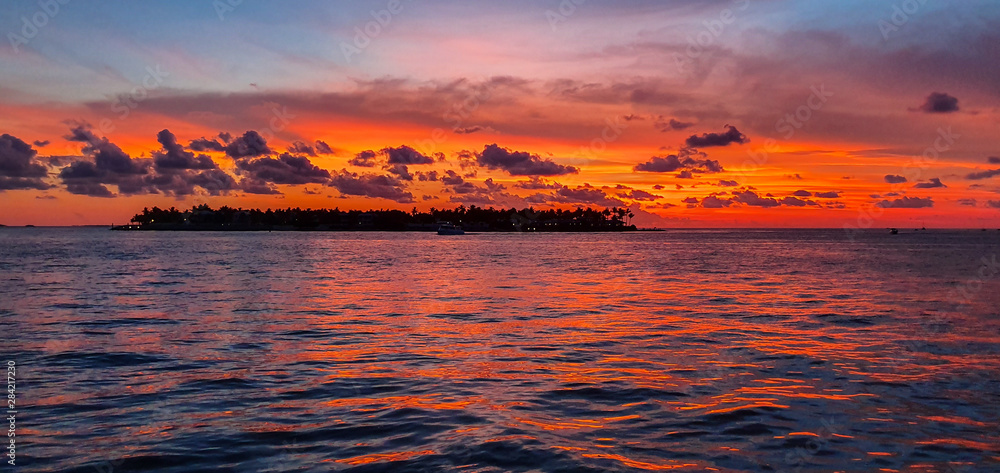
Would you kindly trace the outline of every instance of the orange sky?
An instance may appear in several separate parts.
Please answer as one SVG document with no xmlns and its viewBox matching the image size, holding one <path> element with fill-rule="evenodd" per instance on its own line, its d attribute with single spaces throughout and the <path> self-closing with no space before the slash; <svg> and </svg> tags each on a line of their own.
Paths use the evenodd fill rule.
<svg viewBox="0 0 1000 473">
<path fill-rule="evenodd" d="M 1000 119 L 997 80 L 995 9 L 976 5 L 918 12 L 911 23 L 927 35 L 900 30 L 887 36 L 838 22 L 826 11 L 737 2 L 687 8 L 659 4 L 641 10 L 598 1 L 565 22 L 550 25 L 543 9 L 494 7 L 492 12 L 458 11 L 438 2 L 401 16 L 399 30 L 388 30 L 353 58 L 339 55 L 364 13 L 343 11 L 340 21 L 320 27 L 299 15 L 251 7 L 218 24 L 178 7 L 147 28 L 167 37 L 147 35 L 122 12 L 110 12 L 101 55 L 75 44 L 92 31 L 87 21 L 94 12 L 66 10 L 54 25 L 15 50 L 3 50 L 0 108 L 0 225 L 67 225 L 123 223 L 144 206 L 187 207 L 203 203 L 244 207 L 437 208 L 464 205 L 519 207 L 631 206 L 641 226 L 736 227 L 1000 227 L 1000 170 L 996 140 Z M 265 17 L 293 34 L 248 39 L 245 28 Z M 267 151 L 233 156 L 236 144 L 250 129 L 267 140 Z M 209 155 L 223 184 L 202 185 L 205 169 L 162 159 L 188 160 Z M 979 13 L 983 22 L 959 28 L 933 23 L 935 17 Z M 831 5 L 832 10 L 877 24 L 884 11 Z M 171 152 L 157 140 L 163 129 L 182 147 Z M 218 150 L 198 150 L 190 142 L 203 137 L 215 140 Z M 714 21 L 728 9 L 739 18 L 718 28 Z M 354 158 L 368 149 L 378 155 L 364 167 Z M 417 154 L 396 163 L 393 152 L 412 148 Z M 68 174 L 72 163 L 88 164 L 88 173 Z M 690 38 L 706 38 L 704 46 L 692 49 Z M 330 146 L 329 152 L 316 151 L 318 140 Z M 312 147 L 285 152 L 297 142 Z M 91 140 L 71 137 L 84 129 Z M 178 37 L 177 26 L 195 37 Z"/>
</svg>

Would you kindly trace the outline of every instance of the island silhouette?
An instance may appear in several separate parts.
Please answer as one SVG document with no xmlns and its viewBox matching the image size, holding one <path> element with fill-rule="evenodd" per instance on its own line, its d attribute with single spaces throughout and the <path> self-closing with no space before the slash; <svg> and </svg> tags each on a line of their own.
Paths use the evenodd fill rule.
<svg viewBox="0 0 1000 473">
<path fill-rule="evenodd" d="M 432 209 L 420 212 L 415 208 L 410 211 L 380 209 L 360 210 L 286 208 L 282 209 L 246 209 L 224 206 L 216 209 L 204 204 L 185 211 L 174 208 L 162 209 L 158 207 L 146 208 L 132 217 L 129 225 L 112 225 L 111 229 L 118 231 L 418 231 L 435 232 L 445 223 L 453 223 L 466 231 L 477 232 L 617 232 L 638 230 L 630 221 L 635 215 L 627 208 L 608 208 L 604 209 L 578 208 L 573 210 L 555 209 L 501 209 L 462 205 L 453 209 Z"/>
</svg>

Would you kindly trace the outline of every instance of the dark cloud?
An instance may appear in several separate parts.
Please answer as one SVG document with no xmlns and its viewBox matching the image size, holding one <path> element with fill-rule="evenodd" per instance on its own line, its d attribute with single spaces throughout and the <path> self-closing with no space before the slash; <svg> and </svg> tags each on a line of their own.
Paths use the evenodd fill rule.
<svg viewBox="0 0 1000 473">
<path fill-rule="evenodd" d="M 37 140 L 33 142 L 34 146 L 41 148 L 48 146 L 51 142 L 48 140 Z"/>
<path fill-rule="evenodd" d="M 377 154 L 371 150 L 366 150 L 359 153 L 353 158 L 349 162 L 350 165 L 361 167 L 375 167 Z"/>
<path fill-rule="evenodd" d="M 682 171 L 676 175 L 677 178 L 682 179 L 694 179 L 694 177 L 693 173 L 689 170 L 684 170 Z"/>
<path fill-rule="evenodd" d="M 440 177 L 438 171 L 430 171 L 428 172 L 420 172 L 416 173 L 418 180 L 422 182 L 438 182 Z"/>
<path fill-rule="evenodd" d="M 346 195 L 362 196 L 374 198 L 382 198 L 395 201 L 399 203 L 414 203 L 415 199 L 413 195 L 405 190 L 405 183 L 391 176 L 370 174 L 358 174 L 342 170 L 338 173 L 335 173 L 329 181 L 328 185 L 337 189 L 341 194 Z"/>
<path fill-rule="evenodd" d="M 694 157 L 705 157 L 705 154 L 689 148 L 684 148 L 676 155 L 671 155 L 663 157 L 653 157 L 648 161 L 635 166 L 633 170 L 639 172 L 665 173 L 679 171 L 689 171 L 683 175 L 690 178 L 691 172 L 704 173 L 716 173 L 723 172 L 724 169 L 718 161 L 706 159 L 697 159 Z"/>
<path fill-rule="evenodd" d="M 271 150 L 267 145 L 266 140 L 253 129 L 244 133 L 244 135 L 231 140 L 225 149 L 226 154 L 233 158 L 239 158 L 256 157 L 271 154 Z"/>
<path fill-rule="evenodd" d="M 441 181 L 444 185 L 451 186 L 456 186 L 461 184 L 465 182 L 463 177 L 459 176 L 455 171 L 451 170 L 447 170 L 445 174 L 441 179 Z"/>
<path fill-rule="evenodd" d="M 958 199 L 958 201 L 956 201 L 960 204 L 958 205 L 975 207 L 977 204 L 977 200 L 975 199 L 966 198 L 964 199 Z"/>
<path fill-rule="evenodd" d="M 718 184 L 721 187 L 735 187 L 740 186 L 738 182 L 734 180 L 720 180 Z"/>
<path fill-rule="evenodd" d="M 959 111 L 959 100 L 956 98 L 946 93 L 933 92 L 928 96 L 924 104 L 919 107 L 919 110 L 926 113 L 949 113 Z"/>
<path fill-rule="evenodd" d="M 811 197 L 812 193 L 808 191 L 804 190 L 799 190 L 795 192 L 791 195 L 798 197 Z"/>
<path fill-rule="evenodd" d="M 153 153 L 154 164 L 157 170 L 170 169 L 195 169 L 200 170 L 215 169 L 218 167 L 211 158 L 205 155 L 196 156 L 192 153 L 184 150 L 183 146 L 177 143 L 176 138 L 169 130 L 164 129 L 158 133 L 157 139 L 164 149 Z"/>
<path fill-rule="evenodd" d="M 745 190 L 741 191 L 733 191 L 733 201 L 750 206 L 767 208 L 776 207 L 782 205 L 776 199 L 768 197 L 761 197 L 755 192 L 751 190 Z"/>
<path fill-rule="evenodd" d="M 330 155 L 334 154 L 334 152 L 330 145 L 323 141 L 317 140 L 315 143 L 315 147 L 317 154 Z"/>
<path fill-rule="evenodd" d="M 946 188 L 947 186 L 942 183 L 939 178 L 933 178 L 928 181 L 930 182 L 923 183 L 919 183 L 913 186 L 913 188 L 923 189 L 940 188 Z"/>
<path fill-rule="evenodd" d="M 300 141 L 294 141 L 287 149 L 287 153 L 298 154 L 302 154 L 314 157 L 317 155 L 316 150 L 313 146 L 304 142 Z"/>
<path fill-rule="evenodd" d="M 995 170 L 989 170 L 971 173 L 964 177 L 969 180 L 982 180 L 991 178 L 1000 175 L 1000 169 Z"/>
<path fill-rule="evenodd" d="M 331 177 L 330 172 L 315 166 L 306 156 L 295 156 L 288 153 L 284 153 L 276 158 L 266 157 L 251 160 L 245 159 L 236 161 L 236 167 L 250 178 L 255 180 L 277 184 L 296 185 L 313 183 L 326 184 Z"/>
<path fill-rule="evenodd" d="M 839 198 L 840 196 L 841 195 L 837 192 L 833 191 L 830 192 L 816 193 L 813 195 L 818 198 L 831 199 Z"/>
<path fill-rule="evenodd" d="M 65 138 L 70 141 L 87 143 L 83 149 L 83 153 L 93 158 L 97 169 L 116 174 L 147 174 L 149 163 L 143 160 L 134 160 L 118 146 L 110 142 L 106 137 L 100 138 L 93 134 L 89 127 L 85 125 L 79 125 L 73 128 Z"/>
<path fill-rule="evenodd" d="M 904 183 L 908 182 L 907 178 L 897 175 L 885 175 L 884 178 L 885 182 L 892 184 L 897 184 Z"/>
<path fill-rule="evenodd" d="M 395 175 L 403 180 L 410 181 L 414 181 L 414 176 L 409 171 L 407 166 L 403 164 L 395 164 L 391 165 L 387 165 L 383 168 L 391 174 Z"/>
<path fill-rule="evenodd" d="M 533 177 L 527 181 L 521 181 L 515 184 L 514 187 L 530 190 L 553 190 L 562 188 L 564 186 L 555 182 L 546 181 L 538 177 Z"/>
<path fill-rule="evenodd" d="M 685 130 L 695 125 L 691 122 L 683 122 L 673 118 L 665 120 L 661 117 L 654 123 L 654 127 L 660 131 L 664 132 Z"/>
<path fill-rule="evenodd" d="M 1000 157 L 988 157 L 987 160 L 988 163 L 995 164 L 1000 164 Z"/>
<path fill-rule="evenodd" d="M 700 136 L 696 135 L 690 136 L 686 141 L 687 146 L 693 148 L 720 147 L 724 147 L 734 143 L 739 144 L 744 144 L 750 141 L 747 137 L 733 126 L 727 126 L 727 131 L 723 133 L 707 133 Z"/>
<path fill-rule="evenodd" d="M 803 207 L 807 205 L 807 201 L 802 200 L 795 197 L 788 196 L 782 199 L 780 203 L 782 205 L 794 207 Z"/>
<path fill-rule="evenodd" d="M 484 180 L 482 187 L 469 182 L 465 182 L 453 186 L 452 190 L 456 195 L 449 199 L 453 202 L 467 204 L 486 205 L 490 205 L 509 202 L 513 199 L 521 200 L 505 192 L 506 187 L 498 183 L 494 182 L 492 178 Z"/>
<path fill-rule="evenodd" d="M 471 134 L 476 133 L 482 131 L 486 129 L 486 127 L 480 126 L 470 126 L 472 127 L 457 128 L 452 131 L 457 134 Z"/>
<path fill-rule="evenodd" d="M 931 208 L 935 205 L 931 198 L 903 197 L 902 198 L 893 200 L 892 201 L 886 200 L 879 202 L 876 205 L 883 208 L 899 208 L 910 209 Z"/>
<path fill-rule="evenodd" d="M 42 180 L 48 175 L 48 168 L 37 161 L 37 151 L 23 141 L 9 134 L 3 134 L 0 138 L 0 190 L 32 189 L 43 190 L 51 187 Z"/>
<path fill-rule="evenodd" d="M 388 156 L 388 165 L 419 165 L 434 164 L 434 159 L 424 155 L 410 147 L 405 145 L 395 148 L 385 148 L 380 151 L 383 155 Z"/>
<path fill-rule="evenodd" d="M 658 200 L 663 199 L 663 197 L 659 195 L 653 194 L 645 191 L 639 190 L 633 190 L 626 193 L 620 193 L 616 195 L 621 198 L 635 201 L 639 201 L 650 202 Z"/>
<path fill-rule="evenodd" d="M 477 155 L 477 164 L 492 169 L 501 169 L 513 176 L 553 176 L 579 173 L 578 169 L 574 167 L 561 165 L 554 162 L 526 152 L 513 151 L 500 147 L 496 144 L 492 144 L 485 147 L 483 152 Z"/>
<path fill-rule="evenodd" d="M 190 150 L 198 152 L 213 151 L 221 152 L 225 151 L 226 147 L 214 139 L 208 139 L 203 137 L 198 139 L 190 141 L 188 147 Z"/>
<path fill-rule="evenodd" d="M 1000 209 L 1000 201 L 987 201 L 985 205 L 987 206 L 985 207 Z"/>
<path fill-rule="evenodd" d="M 733 201 L 728 199 L 721 199 L 715 196 L 708 196 L 701 201 L 700 205 L 704 208 L 715 209 L 727 207 L 733 205 Z"/>
<path fill-rule="evenodd" d="M 272 184 L 263 180 L 252 178 L 242 178 L 239 184 L 240 190 L 249 194 L 264 195 L 281 195 L 281 192 Z"/>
</svg>

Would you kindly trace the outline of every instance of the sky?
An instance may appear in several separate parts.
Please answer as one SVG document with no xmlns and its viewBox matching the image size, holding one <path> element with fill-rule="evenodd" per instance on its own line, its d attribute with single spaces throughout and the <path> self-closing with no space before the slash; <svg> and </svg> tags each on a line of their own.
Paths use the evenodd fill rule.
<svg viewBox="0 0 1000 473">
<path fill-rule="evenodd" d="M 254 208 L 428 209 L 475 205 L 485 207 L 630 207 L 641 227 L 814 227 L 864 229 L 895 227 L 1000 228 L 1000 3 L 994 1 L 894 0 L 807 1 L 803 0 L 559 0 L 484 2 L 413 0 L 338 1 L 186 0 L 140 2 L 76 0 L 0 1 L 0 219 L 0 225 L 70 225 L 123 223 L 144 207 L 228 206 Z"/>
</svg>

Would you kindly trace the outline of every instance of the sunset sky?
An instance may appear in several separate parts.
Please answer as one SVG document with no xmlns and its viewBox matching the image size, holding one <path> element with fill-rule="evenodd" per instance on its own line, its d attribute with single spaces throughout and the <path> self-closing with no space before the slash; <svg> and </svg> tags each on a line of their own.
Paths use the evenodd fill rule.
<svg viewBox="0 0 1000 473">
<path fill-rule="evenodd" d="M 995 1 L 885 0 L 674 0 L 449 2 L 426 0 L 264 2 L 260 0 L 191 0 L 164 2 L 58 0 L 26 1 L 0 0 L 0 143 L 0 225 L 122 224 L 145 206 L 211 206 L 424 209 L 474 205 L 504 207 L 630 206 L 640 226 L 729 227 L 1000 227 L 1000 3 Z"/>
</svg>

